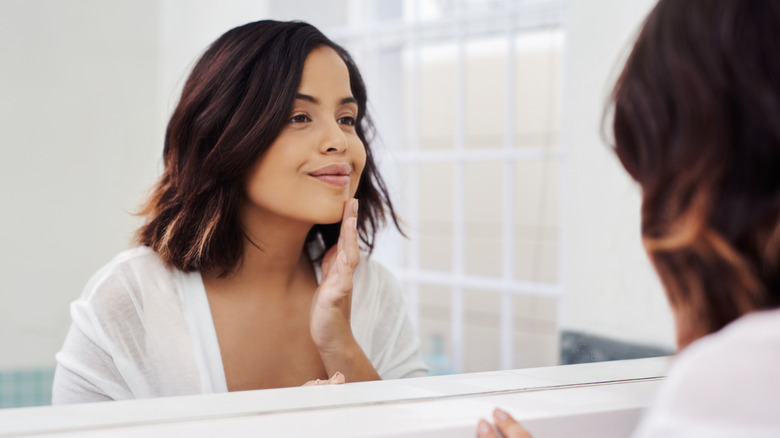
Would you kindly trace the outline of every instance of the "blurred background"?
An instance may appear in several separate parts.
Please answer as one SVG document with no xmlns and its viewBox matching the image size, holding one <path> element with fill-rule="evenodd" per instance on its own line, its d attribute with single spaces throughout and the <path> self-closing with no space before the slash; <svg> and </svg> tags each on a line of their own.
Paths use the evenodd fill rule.
<svg viewBox="0 0 780 438">
<path fill-rule="evenodd" d="M 133 214 L 160 173 L 164 129 L 190 68 L 209 43 L 232 27 L 260 19 L 307 20 L 350 51 L 360 67 L 369 90 L 369 107 L 378 129 L 373 145 L 409 239 L 390 229 L 382 234 L 374 254 L 404 281 L 410 313 L 423 341 L 425 358 L 434 374 L 486 371 L 661 355 L 673 352 L 673 325 L 661 288 L 642 249 L 639 236 L 639 193 L 612 154 L 602 119 L 609 93 L 642 19 L 653 5 L 653 0 L 15 0 L 0 0 L 0 273 L 0 407 L 49 404 L 54 361 L 70 323 L 68 304 L 79 296 L 90 275 L 130 244 L 132 233 L 142 222 Z"/>
</svg>

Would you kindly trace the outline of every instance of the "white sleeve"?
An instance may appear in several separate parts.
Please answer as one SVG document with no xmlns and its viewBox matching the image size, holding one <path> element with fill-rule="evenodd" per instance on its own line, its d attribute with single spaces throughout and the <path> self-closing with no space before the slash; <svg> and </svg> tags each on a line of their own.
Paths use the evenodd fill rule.
<svg viewBox="0 0 780 438">
<path fill-rule="evenodd" d="M 720 333 L 706 337 L 690 345 L 675 359 L 667 379 L 663 383 L 654 404 L 646 414 L 635 433 L 634 438 L 710 437 L 748 437 L 752 438 L 780 436 L 780 373 L 777 368 L 780 363 L 780 348 L 778 344 L 777 325 L 767 327 L 740 324 L 732 329 L 728 327 Z"/>
<path fill-rule="evenodd" d="M 197 394 L 202 392 L 199 367 L 193 352 L 194 339 L 190 335 L 182 312 L 181 301 L 169 273 L 151 250 L 138 249 L 124 252 L 95 274 L 87 285 L 81 297 L 71 304 L 72 325 L 61 351 L 56 355 L 57 365 L 53 386 L 53 404 Z"/>
<path fill-rule="evenodd" d="M 100 303 L 105 302 L 105 298 L 119 296 L 122 291 L 105 289 L 119 289 L 115 283 L 107 279 L 99 272 L 90 281 L 81 297 L 70 305 L 72 324 L 61 351 L 56 354 L 57 365 L 53 385 L 52 404 L 91 402 L 132 398 L 133 394 L 117 366 L 114 356 L 117 352 L 111 339 L 107 336 L 103 321 L 110 321 L 121 315 L 102 314 L 107 310 Z M 95 311 L 97 301 L 98 312 Z"/>
<path fill-rule="evenodd" d="M 115 400 L 119 394 L 125 394 L 125 398 L 130 398 L 131 394 L 129 389 L 121 377 L 110 355 L 93 341 L 74 323 L 69 331 L 62 349 L 56 356 L 57 361 L 52 392 L 52 404 L 59 404 L 105 401 Z"/>
<path fill-rule="evenodd" d="M 412 325 L 408 315 L 401 286 L 397 279 L 385 267 L 364 255 L 355 277 L 353 292 L 352 327 L 356 338 L 382 379 L 390 379 L 426 376 L 428 370 L 421 357 L 420 340 Z"/>
</svg>

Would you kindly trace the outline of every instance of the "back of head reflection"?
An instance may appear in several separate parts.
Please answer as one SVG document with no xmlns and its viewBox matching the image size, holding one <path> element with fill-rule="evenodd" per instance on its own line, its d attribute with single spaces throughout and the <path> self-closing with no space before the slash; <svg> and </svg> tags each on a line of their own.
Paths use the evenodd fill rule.
<svg viewBox="0 0 780 438">
<path fill-rule="evenodd" d="M 628 172 L 642 188 L 642 241 L 663 283 L 677 322 L 678 347 L 682 348 L 753 311 L 776 307 L 780 304 L 780 58 L 776 36 L 780 38 L 780 6 L 770 1 L 666 2 L 661 2 L 649 17 L 614 91 L 614 123 L 615 151 Z"/>
</svg>

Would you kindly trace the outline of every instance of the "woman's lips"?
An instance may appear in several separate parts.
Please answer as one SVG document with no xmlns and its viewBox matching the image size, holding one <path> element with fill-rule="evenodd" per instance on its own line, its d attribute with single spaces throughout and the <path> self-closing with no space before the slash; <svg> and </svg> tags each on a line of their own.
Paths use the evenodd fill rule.
<svg viewBox="0 0 780 438">
<path fill-rule="evenodd" d="M 351 172 L 351 167 L 344 164 L 333 164 L 321 168 L 309 173 L 310 176 L 326 184 L 337 186 L 344 186 L 348 185 L 350 180 L 349 176 Z"/>
<path fill-rule="evenodd" d="M 315 179 L 331 185 L 338 186 L 346 186 L 349 182 L 349 177 L 344 175 L 319 175 L 315 176 L 313 175 Z"/>
</svg>

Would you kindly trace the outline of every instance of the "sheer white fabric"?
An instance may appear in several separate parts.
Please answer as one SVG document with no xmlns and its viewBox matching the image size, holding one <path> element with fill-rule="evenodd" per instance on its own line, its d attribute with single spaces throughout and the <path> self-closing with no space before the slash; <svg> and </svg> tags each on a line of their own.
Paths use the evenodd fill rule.
<svg viewBox="0 0 780 438">
<path fill-rule="evenodd" d="M 768 437 L 780 437 L 780 310 L 769 310 L 746 315 L 723 329 L 692 344 L 675 359 L 668 376 L 662 385 L 655 402 L 634 434 L 634 438 L 706 437 L 710 438 L 729 437 L 751 438 Z"/>
<path fill-rule="evenodd" d="M 72 324 L 62 349 L 56 356 L 57 362 L 53 390 L 53 404 L 225 392 L 227 387 L 216 334 L 201 276 L 198 272 L 188 273 L 166 268 L 156 253 L 149 248 L 141 247 L 123 252 L 96 273 L 88 283 L 81 297 L 71 304 Z M 424 376 L 428 371 L 420 357 L 420 343 L 408 319 L 400 285 L 391 273 L 378 263 L 363 254 L 354 279 L 351 325 L 355 338 L 383 379 Z M 318 281 L 321 276 L 319 264 L 314 263 Z"/>
</svg>

